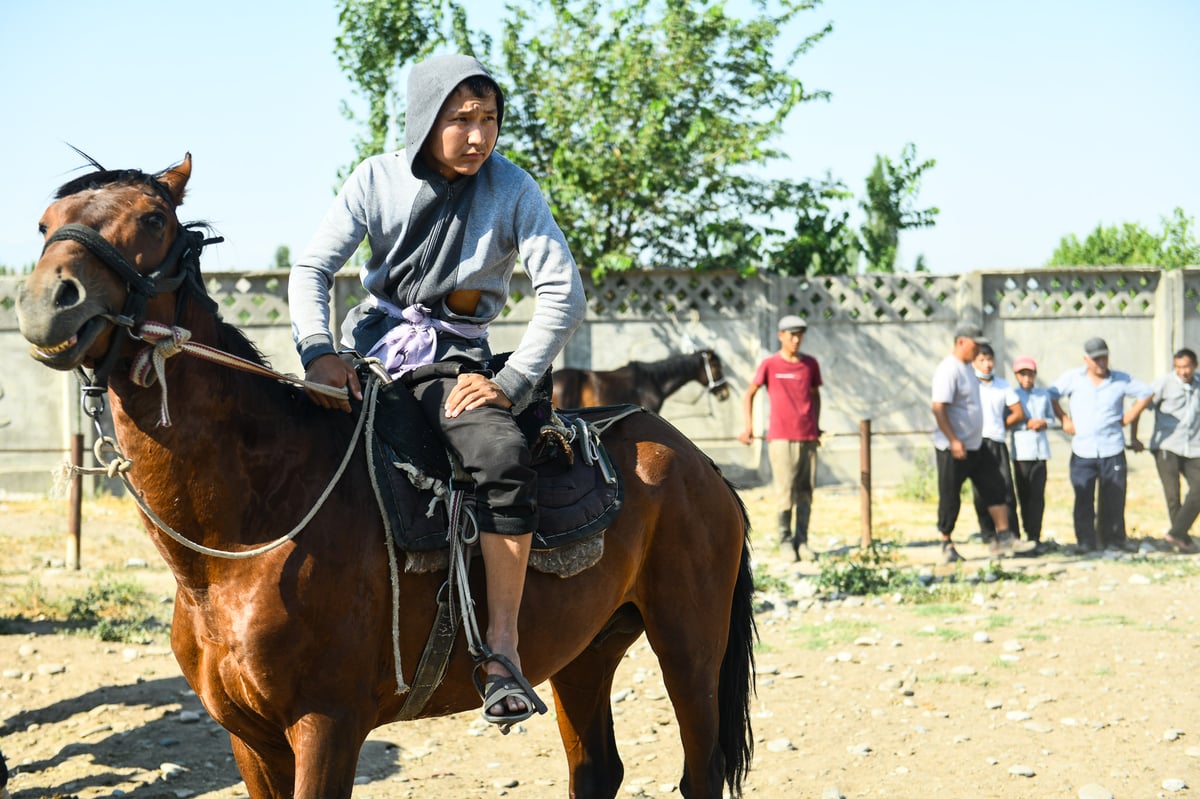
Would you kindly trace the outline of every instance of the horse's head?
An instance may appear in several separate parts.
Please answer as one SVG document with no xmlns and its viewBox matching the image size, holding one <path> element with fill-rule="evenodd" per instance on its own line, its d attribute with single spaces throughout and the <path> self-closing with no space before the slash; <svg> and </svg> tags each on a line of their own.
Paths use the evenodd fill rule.
<svg viewBox="0 0 1200 799">
<path fill-rule="evenodd" d="M 121 347 L 117 327 L 135 330 L 148 317 L 172 321 L 174 293 L 196 264 L 204 236 L 180 224 L 176 213 L 192 170 L 190 153 L 181 164 L 154 175 L 135 170 L 100 170 L 62 185 L 38 223 L 46 242 L 40 259 L 18 293 L 16 306 L 20 331 L 31 344 L 32 357 L 53 368 L 63 370 L 106 363 L 110 368 Z"/>
<path fill-rule="evenodd" d="M 728 399 L 730 391 L 723 372 L 723 365 L 719 357 L 714 351 L 705 349 L 700 352 L 703 362 L 708 391 L 722 401 Z"/>
</svg>

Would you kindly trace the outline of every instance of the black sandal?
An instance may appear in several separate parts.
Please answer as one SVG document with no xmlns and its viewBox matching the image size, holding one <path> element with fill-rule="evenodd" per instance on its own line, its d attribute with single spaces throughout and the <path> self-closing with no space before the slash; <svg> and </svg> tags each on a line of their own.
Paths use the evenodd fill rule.
<svg viewBox="0 0 1200 799">
<path fill-rule="evenodd" d="M 528 681 L 509 659 L 505 656 L 486 651 L 475 659 L 476 669 L 472 676 L 476 688 L 483 700 L 482 719 L 498 726 L 502 734 L 507 734 L 513 725 L 529 718 L 536 713 L 543 714 L 547 712 L 548 708 L 537 695 Z M 522 701 L 526 707 L 524 711 L 514 711 L 498 714 L 490 713 L 489 709 L 498 704 L 504 704 L 508 698 L 516 698 Z M 508 670 L 511 676 L 497 675 L 486 675 L 482 681 L 479 676 L 479 671 L 486 662 L 496 662 Z"/>
</svg>

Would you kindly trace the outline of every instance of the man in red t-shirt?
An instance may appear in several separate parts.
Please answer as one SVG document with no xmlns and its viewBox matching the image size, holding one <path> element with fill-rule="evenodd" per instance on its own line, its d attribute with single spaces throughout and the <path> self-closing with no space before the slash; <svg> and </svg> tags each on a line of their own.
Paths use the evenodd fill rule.
<svg viewBox="0 0 1200 799">
<path fill-rule="evenodd" d="M 808 324 L 800 316 L 786 315 L 778 323 L 779 350 L 761 362 L 744 397 L 745 428 L 738 438 L 743 443 L 749 445 L 753 439 L 753 402 L 759 387 L 766 386 L 769 403 L 769 422 L 766 437 L 776 499 L 781 543 L 791 540 L 796 561 L 806 557 L 815 561 L 816 556 L 808 545 L 808 532 L 817 462 L 816 455 L 821 430 L 819 425 L 821 376 L 818 362 L 812 357 L 799 352 Z"/>
</svg>

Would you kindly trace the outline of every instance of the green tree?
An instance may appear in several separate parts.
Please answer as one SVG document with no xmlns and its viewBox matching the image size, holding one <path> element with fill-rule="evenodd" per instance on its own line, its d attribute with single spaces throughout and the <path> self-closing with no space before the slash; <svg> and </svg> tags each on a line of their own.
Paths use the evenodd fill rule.
<svg viewBox="0 0 1200 799">
<path fill-rule="evenodd" d="M 910 142 L 902 150 L 898 165 L 885 156 L 877 155 L 874 167 L 866 181 L 866 197 L 859 203 L 867 217 L 860 229 L 863 252 L 868 271 L 885 272 L 895 271 L 900 231 L 934 226 L 939 209 L 935 207 L 921 209 L 915 208 L 922 175 L 937 163 L 933 158 L 916 164 L 916 145 Z M 915 264 L 918 271 L 923 270 L 925 260 L 920 256 Z"/>
<path fill-rule="evenodd" d="M 786 28 L 814 2 L 783 1 L 775 14 L 756 2 L 757 15 L 744 20 L 728 13 L 723 2 L 630 0 L 606 12 L 599 0 L 549 0 L 535 13 L 510 3 L 502 45 L 506 69 L 517 90 L 505 117 L 508 155 L 539 178 L 578 259 L 597 275 L 635 267 L 751 268 L 760 264 L 771 229 L 766 220 L 781 184 L 760 177 L 764 166 L 783 155 L 770 144 L 788 115 L 801 102 L 828 96 L 823 92 L 809 92 L 791 72 L 796 60 L 831 30 L 829 25 L 786 48 L 781 41 Z"/>
<path fill-rule="evenodd" d="M 274 258 L 274 266 L 278 269 L 287 269 L 291 268 L 290 249 L 287 245 L 281 245 L 276 248 Z"/>
<path fill-rule="evenodd" d="M 1123 223 L 1111 226 L 1099 225 L 1081 242 L 1073 233 L 1063 237 L 1047 265 L 1052 266 L 1079 265 L 1147 265 L 1171 269 L 1200 264 L 1200 244 L 1192 232 L 1195 222 L 1193 217 L 1188 217 L 1180 207 L 1175 207 L 1171 216 L 1161 218 L 1162 230 L 1157 233 L 1136 223 Z"/>
<path fill-rule="evenodd" d="M 823 182 L 784 183 L 776 187 L 774 207 L 788 210 L 787 219 L 795 215 L 791 230 L 778 230 L 773 237 L 775 244 L 768 258 L 768 270 L 786 275 L 853 274 L 857 272 L 863 246 L 850 222 L 850 214 L 846 207 L 853 196 L 842 183 L 827 175 Z"/>
<path fill-rule="evenodd" d="M 463 8 L 451 0 L 339 0 L 342 33 L 335 43 L 339 61 L 367 102 L 366 131 L 357 143 L 358 158 L 383 151 L 401 139 L 401 75 L 409 65 L 445 45 L 484 57 L 509 92 L 501 144 L 506 155 L 536 176 L 579 262 L 596 276 L 631 268 L 663 267 L 765 269 L 791 274 L 848 274 L 861 269 L 892 270 L 900 230 L 931 225 L 938 210 L 914 208 L 921 176 L 934 162 L 915 163 L 915 145 L 906 146 L 897 165 L 881 155 L 867 184 L 866 222 L 858 231 L 848 223 L 852 195 L 835 179 L 797 181 L 768 177 L 785 154 L 775 144 L 787 116 L 804 102 L 828 98 L 828 92 L 808 90 L 794 73 L 797 60 L 833 30 L 831 24 L 797 37 L 800 16 L 821 0 L 752 0 L 752 15 L 732 15 L 723 0 L 630 0 L 620 3 L 597 0 L 514 0 L 508 4 L 499 58 L 488 58 L 491 40 L 470 28 Z"/>
</svg>

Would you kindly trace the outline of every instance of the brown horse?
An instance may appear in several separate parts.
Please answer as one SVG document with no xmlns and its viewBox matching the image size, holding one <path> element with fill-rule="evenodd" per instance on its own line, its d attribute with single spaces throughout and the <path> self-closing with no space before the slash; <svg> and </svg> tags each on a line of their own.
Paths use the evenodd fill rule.
<svg viewBox="0 0 1200 799">
<path fill-rule="evenodd" d="M 64 184 L 39 222 L 47 245 L 18 297 L 19 324 L 35 358 L 56 369 L 94 370 L 90 381 L 107 380 L 119 447 L 132 462 L 128 480 L 145 504 L 144 525 L 178 582 L 171 644 L 184 675 L 212 717 L 228 730 L 239 769 L 253 799 L 349 799 L 361 744 L 372 728 L 396 720 L 401 704 L 393 652 L 392 593 L 384 535 L 364 458 L 355 457 L 318 512 L 291 541 L 252 558 L 226 559 L 195 552 L 164 533 L 169 527 L 210 548 L 245 552 L 296 526 L 317 501 L 352 439 L 355 417 L 318 409 L 296 387 L 188 356 L 165 360 L 163 386 L 142 387 L 129 375 L 145 319 L 188 330 L 192 342 L 262 362 L 245 335 L 219 318 L 197 272 L 203 237 L 175 215 L 191 173 L 190 154 L 180 165 L 157 174 L 102 170 Z M 652 414 L 635 414 L 612 426 L 603 438 L 624 479 L 625 504 L 607 534 L 601 562 L 569 579 L 529 572 L 520 622 L 521 660 L 531 682 L 551 681 L 573 798 L 615 798 L 623 778 L 609 698 L 615 670 L 628 647 L 644 632 L 657 655 L 679 726 L 684 755 L 681 795 L 718 799 L 725 785 L 738 796 L 753 753 L 748 702 L 753 688 L 753 590 L 745 507 L 711 461 L 672 426 Z M 410 681 L 432 624 L 443 573 L 399 574 L 399 651 L 405 683 Z M 446 676 L 421 714 L 434 716 L 479 709 L 466 647 L 456 644 Z M 470 580 L 481 606 L 485 595 L 477 561 Z M 171 425 L 159 418 L 168 402 Z"/>
<path fill-rule="evenodd" d="M 557 370 L 553 373 L 554 404 L 561 408 L 574 408 L 626 404 L 637 404 L 655 413 L 660 411 L 665 399 L 688 383 L 695 381 L 705 386 L 709 393 L 723 401 L 729 397 L 729 389 L 723 374 L 723 364 L 714 351 L 705 349 L 695 353 L 673 356 L 663 360 L 651 362 L 634 361 L 616 370 L 602 371 L 569 368 Z"/>
</svg>

